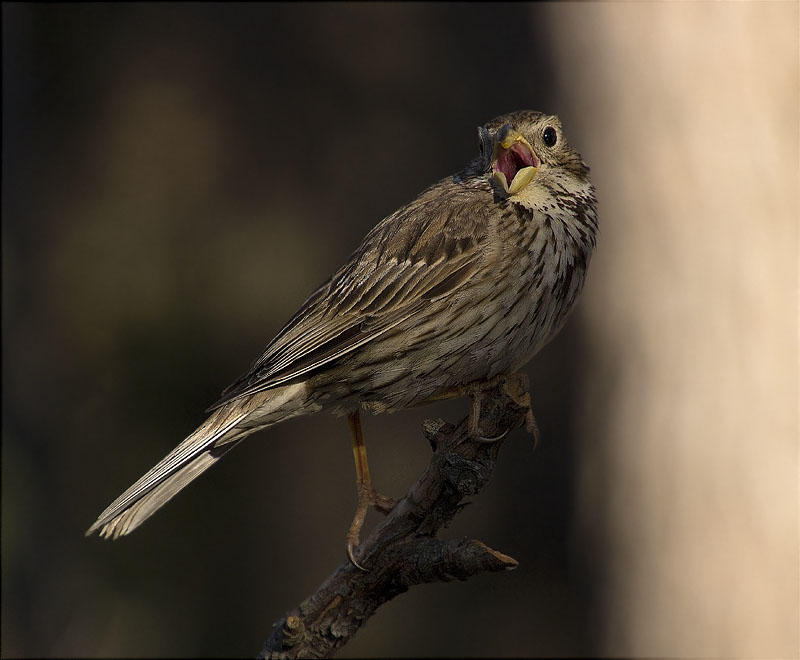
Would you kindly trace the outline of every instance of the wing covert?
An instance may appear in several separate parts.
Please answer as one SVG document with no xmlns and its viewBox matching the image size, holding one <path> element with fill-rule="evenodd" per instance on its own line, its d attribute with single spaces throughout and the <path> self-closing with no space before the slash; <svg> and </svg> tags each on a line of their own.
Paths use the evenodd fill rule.
<svg viewBox="0 0 800 660">
<path fill-rule="evenodd" d="M 248 372 L 224 391 L 222 398 L 208 410 L 217 408 L 232 399 L 281 385 L 302 377 L 380 337 L 399 324 L 409 320 L 431 301 L 451 293 L 476 274 L 483 258 L 482 244 L 487 237 L 488 207 L 468 202 L 468 198 L 448 179 L 430 189 L 411 204 L 385 219 L 366 236 L 362 244 L 332 278 L 313 293 L 270 343 Z M 455 188 L 443 191 L 440 186 Z"/>
</svg>

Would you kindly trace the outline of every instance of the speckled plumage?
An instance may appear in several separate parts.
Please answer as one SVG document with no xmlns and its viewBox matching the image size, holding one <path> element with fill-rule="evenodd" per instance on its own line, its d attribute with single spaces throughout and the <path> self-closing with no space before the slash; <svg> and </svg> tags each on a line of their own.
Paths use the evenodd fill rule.
<svg viewBox="0 0 800 660">
<path fill-rule="evenodd" d="M 309 298 L 272 341 L 248 372 L 225 391 L 207 421 L 101 514 L 89 531 L 112 537 L 128 533 L 245 436 L 290 417 L 325 410 L 344 415 L 363 408 L 377 413 L 421 404 L 448 390 L 518 370 L 561 328 L 582 287 L 597 231 L 596 201 L 586 165 L 564 139 L 558 118 L 528 111 L 500 116 L 479 129 L 480 153 L 464 170 L 435 184 L 373 228 L 343 266 Z M 530 182 L 511 194 L 504 175 L 514 176 L 530 163 L 538 164 Z"/>
</svg>

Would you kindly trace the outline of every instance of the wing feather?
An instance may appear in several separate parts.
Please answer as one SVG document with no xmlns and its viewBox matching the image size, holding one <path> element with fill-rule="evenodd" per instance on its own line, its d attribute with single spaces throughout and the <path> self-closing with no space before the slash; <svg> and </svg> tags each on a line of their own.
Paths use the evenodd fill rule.
<svg viewBox="0 0 800 660">
<path fill-rule="evenodd" d="M 246 374 L 232 384 L 209 410 L 215 409 L 232 399 L 274 387 L 305 376 L 371 342 L 375 341 L 396 326 L 411 319 L 429 302 L 452 292 L 478 273 L 485 255 L 482 245 L 487 236 L 489 204 L 475 205 L 473 196 L 469 204 L 461 186 L 448 179 L 428 190 L 416 200 L 387 218 L 369 233 L 362 244 L 334 276 L 313 293 L 272 341 Z"/>
</svg>

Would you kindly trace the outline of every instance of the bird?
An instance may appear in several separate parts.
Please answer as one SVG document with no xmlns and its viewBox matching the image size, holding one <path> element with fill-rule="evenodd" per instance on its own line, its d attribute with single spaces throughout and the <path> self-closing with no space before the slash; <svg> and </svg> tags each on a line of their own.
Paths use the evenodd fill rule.
<svg viewBox="0 0 800 660">
<path fill-rule="evenodd" d="M 175 495 L 249 435 L 290 418 L 325 411 L 347 418 L 354 452 L 358 505 L 345 539 L 348 559 L 360 569 L 355 553 L 368 507 L 388 513 L 395 501 L 376 492 L 371 481 L 359 414 L 391 412 L 451 397 L 473 397 L 468 426 L 472 438 L 489 440 L 481 436 L 475 393 L 486 381 L 515 375 L 561 329 L 583 287 L 598 232 L 597 200 L 586 163 L 566 140 L 559 117 L 527 109 L 498 116 L 478 128 L 478 153 L 462 170 L 431 185 L 410 202 L 379 222 L 338 270 L 306 299 L 245 374 L 226 388 L 201 425 L 104 510 L 86 533 L 114 539 L 132 532 Z M 536 429 L 526 391 L 528 429 Z"/>
</svg>

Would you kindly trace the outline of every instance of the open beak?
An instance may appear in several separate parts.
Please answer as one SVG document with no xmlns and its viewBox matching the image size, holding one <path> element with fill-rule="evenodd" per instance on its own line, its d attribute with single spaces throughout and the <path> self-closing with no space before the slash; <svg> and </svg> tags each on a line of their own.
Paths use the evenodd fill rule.
<svg viewBox="0 0 800 660">
<path fill-rule="evenodd" d="M 537 173 L 540 162 L 527 140 L 519 133 L 512 128 L 510 124 L 506 124 L 499 129 L 496 136 L 492 164 L 492 176 L 508 195 L 513 195 L 524 189 L 533 179 Z"/>
</svg>

